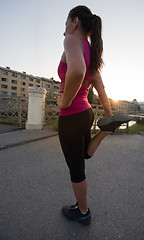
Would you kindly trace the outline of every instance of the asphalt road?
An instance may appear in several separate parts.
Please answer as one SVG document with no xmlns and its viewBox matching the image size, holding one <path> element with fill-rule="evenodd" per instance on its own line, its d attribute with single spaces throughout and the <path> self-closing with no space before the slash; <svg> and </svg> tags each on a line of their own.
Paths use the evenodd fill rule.
<svg viewBox="0 0 144 240">
<path fill-rule="evenodd" d="M 61 213 L 61 209 L 63 205 L 76 203 L 72 190 L 69 175 L 59 143 L 57 136 L 43 140 L 26 144 L 3 150 L 0 153 L 0 240 L 82 240 L 80 239 L 88 240 L 137 240 L 135 239 L 144 240 L 144 136 L 139 135 L 123 136 L 108 136 L 103 142 L 92 159 L 86 161 L 86 170 L 88 182 L 88 201 L 92 216 L 92 221 L 90 226 L 83 226 L 76 222 L 69 222 Z"/>
</svg>

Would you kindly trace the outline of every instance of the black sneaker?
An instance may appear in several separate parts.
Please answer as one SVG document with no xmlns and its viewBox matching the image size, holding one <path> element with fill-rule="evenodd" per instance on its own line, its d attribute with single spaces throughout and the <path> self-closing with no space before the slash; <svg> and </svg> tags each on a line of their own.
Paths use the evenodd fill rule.
<svg viewBox="0 0 144 240">
<path fill-rule="evenodd" d="M 127 123 L 133 119 L 129 117 L 129 116 L 121 114 L 116 114 L 112 116 L 99 119 L 97 124 L 99 128 L 103 131 L 114 132 L 118 126 L 119 127 L 121 124 L 126 123 Z"/>
<path fill-rule="evenodd" d="M 75 205 L 69 206 L 64 206 L 62 209 L 62 211 L 66 218 L 73 221 L 77 221 L 83 225 L 89 225 L 91 221 L 91 216 L 89 208 L 86 214 L 82 214 L 79 209 L 78 204 L 77 202 Z"/>
</svg>

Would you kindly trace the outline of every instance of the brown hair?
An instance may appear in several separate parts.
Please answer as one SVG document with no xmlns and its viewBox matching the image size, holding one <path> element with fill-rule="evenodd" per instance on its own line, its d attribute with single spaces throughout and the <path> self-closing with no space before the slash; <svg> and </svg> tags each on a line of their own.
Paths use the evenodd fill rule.
<svg viewBox="0 0 144 240">
<path fill-rule="evenodd" d="M 86 34 L 90 37 L 91 49 L 91 61 L 90 70 L 92 74 L 93 74 L 100 71 L 103 65 L 102 55 L 103 49 L 103 42 L 101 34 L 102 32 L 102 22 L 100 17 L 94 14 L 94 16 L 88 7 L 80 5 L 72 9 L 69 13 L 68 17 L 73 21 L 75 17 L 78 17 L 81 23 L 82 28 L 85 34 Z"/>
</svg>

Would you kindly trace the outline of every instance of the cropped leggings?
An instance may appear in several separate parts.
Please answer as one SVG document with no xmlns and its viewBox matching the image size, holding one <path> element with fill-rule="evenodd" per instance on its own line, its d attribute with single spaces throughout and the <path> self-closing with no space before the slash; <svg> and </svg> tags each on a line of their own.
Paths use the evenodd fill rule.
<svg viewBox="0 0 144 240">
<path fill-rule="evenodd" d="M 60 143 L 66 160 L 67 166 L 68 166 L 71 178 L 71 181 L 77 183 L 81 182 L 86 179 L 85 172 L 85 163 L 84 159 L 90 158 L 87 153 L 87 149 L 90 141 L 91 139 L 91 128 L 94 118 L 93 110 L 91 108 L 89 109 L 84 111 L 73 115 L 63 116 L 59 116 L 58 126 L 59 136 Z"/>
</svg>

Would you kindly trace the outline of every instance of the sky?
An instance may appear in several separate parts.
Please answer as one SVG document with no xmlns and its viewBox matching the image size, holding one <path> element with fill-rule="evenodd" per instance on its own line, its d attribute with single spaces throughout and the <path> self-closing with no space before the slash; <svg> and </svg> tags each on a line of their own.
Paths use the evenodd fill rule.
<svg viewBox="0 0 144 240">
<path fill-rule="evenodd" d="M 53 76 L 56 81 L 60 81 L 57 73 L 57 69 L 63 50 L 63 42 L 64 38 L 63 34 L 65 27 L 65 22 L 69 11 L 74 7 L 80 5 L 85 5 L 91 9 L 92 13 L 100 16 L 103 24 L 102 34 L 104 47 L 103 58 L 105 64 L 101 72 L 102 77 L 108 97 L 115 100 L 125 100 L 132 101 L 133 99 L 137 99 L 137 101 L 144 101 L 144 13 L 144 0 L 89 0 L 37 0 L 0 0 L 0 8 L 1 12 L 0 17 L 0 66 L 3 67 L 9 66 L 13 70 L 27 73 L 36 76 L 49 78 Z"/>
</svg>

